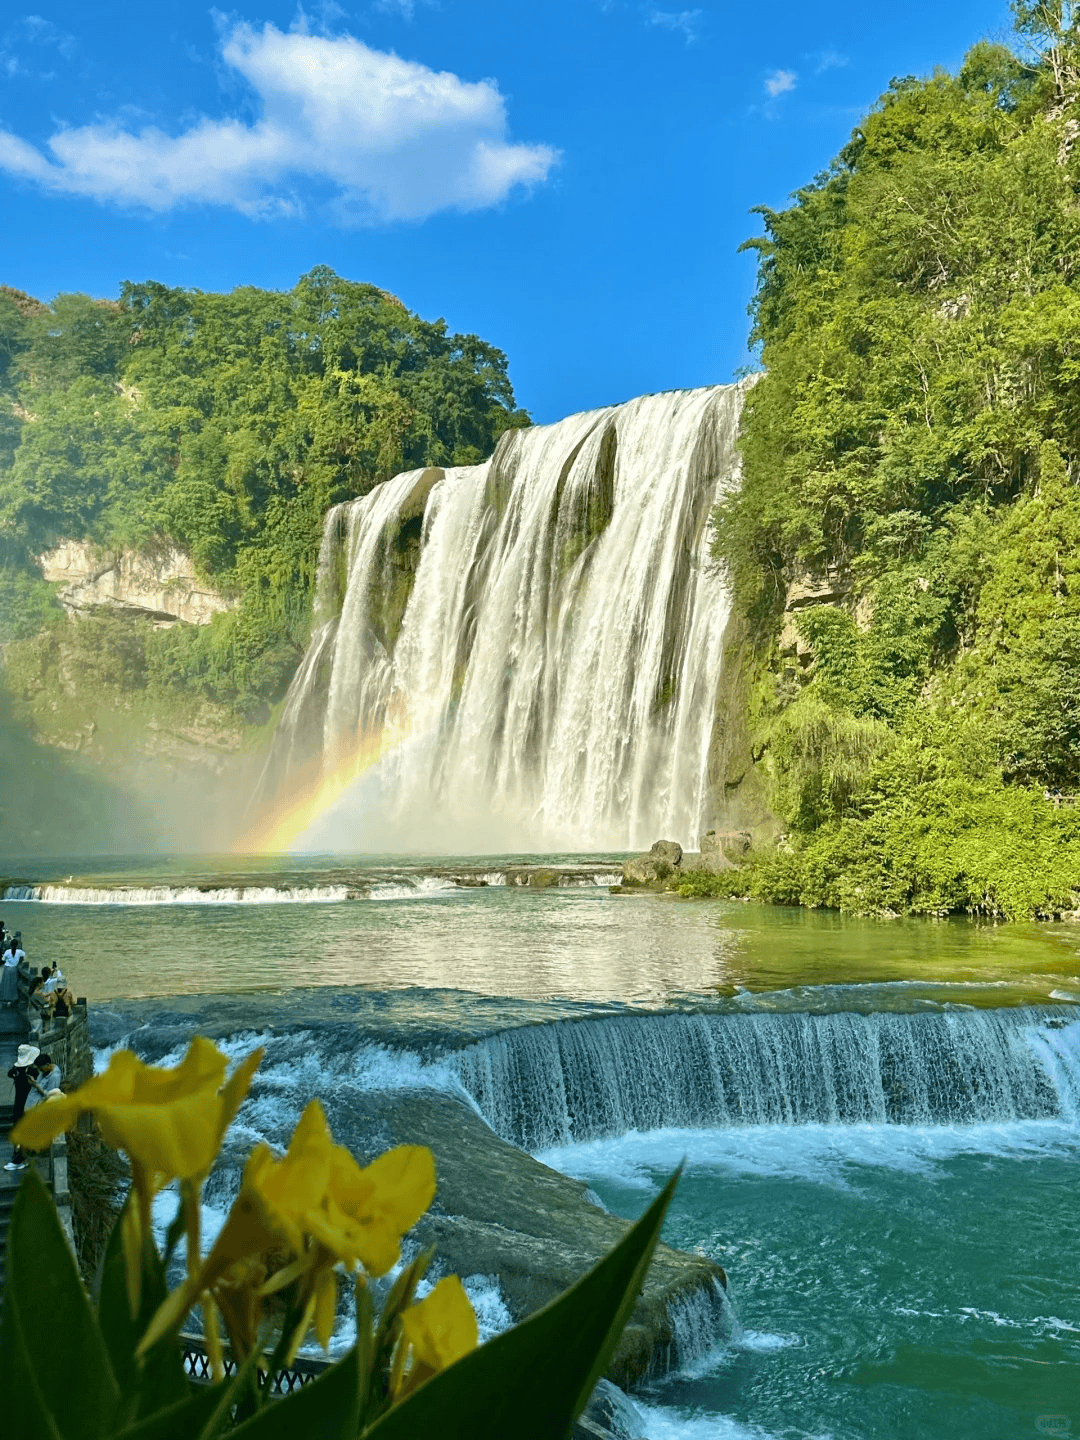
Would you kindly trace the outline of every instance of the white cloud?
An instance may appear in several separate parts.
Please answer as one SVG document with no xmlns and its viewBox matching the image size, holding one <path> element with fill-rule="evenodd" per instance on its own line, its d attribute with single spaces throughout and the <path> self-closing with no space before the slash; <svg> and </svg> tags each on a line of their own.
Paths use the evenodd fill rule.
<svg viewBox="0 0 1080 1440">
<path fill-rule="evenodd" d="M 48 156 L 13 134 L 0 130 L 0 168 L 58 193 L 88 196 L 100 201 L 164 212 L 184 203 L 224 204 L 256 217 L 294 214 L 303 208 L 302 194 L 313 184 L 331 193 L 338 218 L 361 223 L 422 219 L 442 209 L 473 210 L 497 204 L 515 187 L 544 181 L 558 156 L 549 146 L 510 143 L 505 102 L 494 80 L 471 82 L 371 48 L 353 37 L 281 32 L 269 22 L 260 29 L 238 23 L 222 39 L 222 58 L 252 86 L 261 112 L 253 124 L 239 118 L 202 119 L 175 136 L 152 126 L 135 131 L 114 121 L 61 129 L 48 140 Z"/>
<path fill-rule="evenodd" d="M 815 61 L 814 74 L 819 75 L 831 69 L 845 67 L 849 62 L 847 56 L 830 49 L 819 52 L 811 58 Z"/>
<path fill-rule="evenodd" d="M 767 95 L 771 98 L 775 98 L 784 93 L 794 90 L 797 84 L 797 73 L 793 71 L 780 69 L 772 72 L 766 76 L 764 84 Z"/>
<path fill-rule="evenodd" d="M 686 10 L 679 12 L 669 12 L 647 7 L 644 12 L 647 23 L 673 30 L 682 30 L 688 43 L 696 38 L 696 26 L 701 14 L 701 9 Z"/>
</svg>

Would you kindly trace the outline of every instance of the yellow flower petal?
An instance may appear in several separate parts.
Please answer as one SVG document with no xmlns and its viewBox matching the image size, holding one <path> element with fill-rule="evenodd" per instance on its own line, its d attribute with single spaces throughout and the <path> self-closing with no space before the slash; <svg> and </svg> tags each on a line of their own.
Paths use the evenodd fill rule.
<svg viewBox="0 0 1080 1440">
<path fill-rule="evenodd" d="M 154 1190 L 175 1178 L 196 1179 L 207 1174 L 227 1128 L 246 1092 L 261 1051 L 247 1057 L 222 1092 L 228 1058 L 204 1037 L 195 1037 L 179 1066 L 168 1068 L 148 1066 L 130 1051 L 115 1052 L 106 1071 L 92 1078 L 72 1094 L 47 1106 L 38 1106 L 27 1113 L 14 1135 L 16 1142 L 40 1149 L 87 1111 L 94 1113 L 107 1143 L 126 1152 L 148 1177 Z"/>
<path fill-rule="evenodd" d="M 48 1104 L 40 1104 L 26 1112 L 12 1130 L 10 1137 L 13 1144 L 32 1150 L 43 1150 L 59 1135 L 73 1128 L 83 1110 L 74 1094 Z"/>
<path fill-rule="evenodd" d="M 427 1297 L 405 1311 L 402 1317 L 403 1338 L 412 1348 L 415 1363 L 436 1371 L 444 1369 L 475 1348 L 478 1342 L 478 1329 L 475 1314 L 460 1279 L 456 1276 L 448 1276 L 441 1279 Z"/>
<path fill-rule="evenodd" d="M 400 1255 L 400 1239 L 428 1208 L 435 1194 L 435 1172 L 433 1154 L 426 1147 L 401 1146 L 387 1152 L 362 1170 L 344 1147 L 335 1147 L 332 1197 L 343 1213 L 357 1222 L 360 1228 L 357 1252 L 366 1270 L 375 1277 L 384 1274 L 396 1264 Z"/>
</svg>

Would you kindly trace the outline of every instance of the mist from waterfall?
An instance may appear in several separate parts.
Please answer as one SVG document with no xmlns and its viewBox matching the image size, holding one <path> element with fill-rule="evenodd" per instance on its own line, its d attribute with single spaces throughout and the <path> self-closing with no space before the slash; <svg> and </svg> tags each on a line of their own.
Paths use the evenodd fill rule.
<svg viewBox="0 0 1080 1440">
<path fill-rule="evenodd" d="M 709 561 L 711 509 L 722 489 L 737 480 L 736 434 L 746 384 L 656 395 L 503 436 L 493 458 L 480 465 L 403 473 L 327 516 L 320 565 L 314 635 L 287 699 L 263 782 L 264 800 L 297 778 L 351 777 L 339 799 L 303 834 L 297 848 L 477 852 L 641 848 L 661 834 L 690 845 L 709 820 L 708 762 L 729 598 L 723 578 Z"/>
</svg>

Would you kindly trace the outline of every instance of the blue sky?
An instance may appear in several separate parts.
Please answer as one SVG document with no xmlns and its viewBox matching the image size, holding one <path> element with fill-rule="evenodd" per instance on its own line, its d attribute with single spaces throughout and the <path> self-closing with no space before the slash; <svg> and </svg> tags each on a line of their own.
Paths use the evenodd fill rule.
<svg viewBox="0 0 1080 1440">
<path fill-rule="evenodd" d="M 387 0 L 302 7 L 266 0 L 226 12 L 186 0 L 82 0 L 23 11 L 16 0 L 0 12 L 0 280 L 46 299 L 68 289 L 114 296 L 123 278 L 223 290 L 243 283 L 285 289 L 316 263 L 391 290 L 427 318 L 478 334 L 507 351 L 518 399 L 539 422 L 650 391 L 726 381 L 747 360 L 745 307 L 753 287 L 753 259 L 736 248 L 758 225 L 750 206 L 774 205 L 824 167 L 892 76 L 955 67 L 974 40 L 1008 33 L 1008 3 L 910 3 L 872 8 L 849 0 L 761 5 L 679 0 Z"/>
</svg>

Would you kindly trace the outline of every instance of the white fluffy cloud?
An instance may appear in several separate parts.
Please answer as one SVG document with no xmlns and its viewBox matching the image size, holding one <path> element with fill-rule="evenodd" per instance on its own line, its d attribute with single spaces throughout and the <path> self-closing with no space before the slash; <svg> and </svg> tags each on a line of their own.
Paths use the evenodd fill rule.
<svg viewBox="0 0 1080 1440">
<path fill-rule="evenodd" d="M 770 98 L 775 98 L 781 94 L 791 91 L 796 87 L 798 77 L 795 71 L 779 69 L 774 71 L 767 75 L 764 83 L 766 92 Z"/>
<path fill-rule="evenodd" d="M 188 202 L 227 205 L 253 216 L 296 213 L 312 181 L 331 192 L 339 216 L 359 222 L 419 220 L 443 209 L 474 210 L 498 203 L 515 187 L 544 181 L 558 156 L 549 146 L 510 143 L 504 98 L 493 80 L 471 82 L 371 48 L 349 35 L 331 37 L 237 24 L 224 38 L 221 57 L 252 86 L 261 113 L 255 121 L 203 119 L 175 136 L 152 126 L 136 132 L 112 122 L 61 129 L 48 140 L 49 156 L 13 134 L 0 130 L 0 168 L 54 191 L 163 212 Z"/>
</svg>

